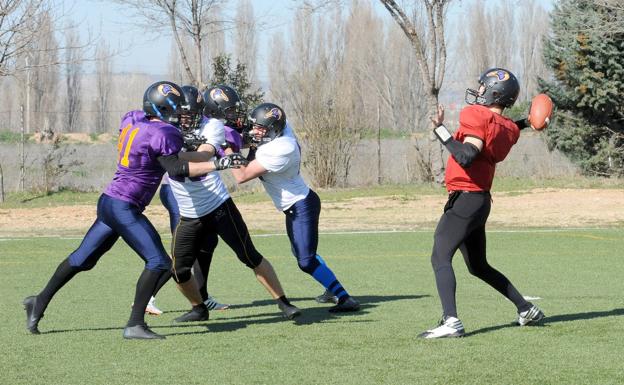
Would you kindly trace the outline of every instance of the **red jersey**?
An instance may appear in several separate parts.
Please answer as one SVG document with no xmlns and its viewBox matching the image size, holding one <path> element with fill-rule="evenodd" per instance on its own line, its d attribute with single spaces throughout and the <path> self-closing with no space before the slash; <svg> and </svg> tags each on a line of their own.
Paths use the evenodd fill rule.
<svg viewBox="0 0 624 385">
<path fill-rule="evenodd" d="M 459 120 L 460 126 L 454 136 L 457 141 L 462 142 L 468 135 L 483 140 L 483 147 L 470 166 L 465 169 L 459 165 L 452 155 L 448 158 L 445 180 L 448 191 L 461 190 L 466 191 L 489 191 L 492 185 L 496 164 L 505 159 L 512 147 L 518 140 L 520 132 L 519 128 L 511 119 L 496 113 L 481 105 L 470 105 L 461 110 Z"/>
</svg>

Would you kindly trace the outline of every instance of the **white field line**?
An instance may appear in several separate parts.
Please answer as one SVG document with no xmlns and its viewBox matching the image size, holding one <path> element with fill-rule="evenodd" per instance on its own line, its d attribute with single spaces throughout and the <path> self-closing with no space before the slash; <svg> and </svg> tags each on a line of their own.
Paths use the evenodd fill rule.
<svg viewBox="0 0 624 385">
<path fill-rule="evenodd" d="M 611 230 L 616 230 L 621 228 L 612 227 L 600 228 L 575 228 L 570 228 L 536 229 L 520 229 L 498 230 L 487 230 L 487 233 L 558 233 L 576 231 L 588 231 Z M 319 232 L 319 235 L 361 235 L 373 234 L 426 233 L 433 232 L 435 229 L 421 229 L 419 230 L 394 230 L 348 231 L 326 232 Z M 83 237 L 75 236 L 50 236 L 38 235 L 40 236 L 22 237 L 0 237 L 0 242 L 7 241 L 12 241 L 27 240 L 35 238 L 42 239 L 48 238 L 52 239 L 75 240 L 83 239 Z M 286 236 L 286 233 L 272 233 L 268 234 L 252 234 L 252 237 L 267 237 Z M 161 235 L 162 238 L 171 238 L 171 235 Z"/>
</svg>

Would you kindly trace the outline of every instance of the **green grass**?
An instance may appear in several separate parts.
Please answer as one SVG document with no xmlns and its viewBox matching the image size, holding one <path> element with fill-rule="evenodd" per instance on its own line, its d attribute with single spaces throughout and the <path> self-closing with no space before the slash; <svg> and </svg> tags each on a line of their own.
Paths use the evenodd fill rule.
<svg viewBox="0 0 624 385">
<path fill-rule="evenodd" d="M 285 236 L 254 237 L 255 244 L 272 262 L 289 296 L 304 312 L 296 322 L 283 320 L 275 306 L 247 268 L 240 264 L 227 248 L 217 248 L 210 278 L 211 294 L 235 305 L 230 311 L 212 312 L 210 322 L 179 326 L 171 322 L 189 306 L 171 283 L 167 284 L 157 298 L 164 315 L 147 319 L 153 329 L 168 336 L 164 341 L 124 341 L 120 335 L 128 316 L 135 282 L 141 267 L 140 259 L 120 241 L 94 270 L 77 275 L 54 299 L 40 324 L 41 336 L 27 335 L 21 299 L 40 290 L 60 261 L 80 243 L 80 239 L 40 238 L 0 241 L 0 267 L 2 271 L 0 313 L 1 324 L 0 377 L 5 384 L 477 384 L 622 384 L 624 376 L 620 358 L 624 354 L 623 321 L 624 229 L 546 231 L 489 231 L 488 240 L 489 261 L 510 278 L 524 295 L 543 297 L 536 302 L 548 316 L 543 326 L 519 328 L 511 325 L 516 309 L 498 293 L 467 273 L 461 257 L 457 256 L 454 264 L 458 281 L 458 311 L 469 335 L 458 340 L 421 341 L 415 335 L 434 325 L 441 313 L 429 260 L 432 232 L 369 234 L 322 234 L 319 250 L 347 288 L 363 303 L 360 314 L 333 316 L 312 300 L 323 288 L 297 269 Z"/>
<path fill-rule="evenodd" d="M 21 138 L 22 136 L 21 132 L 17 132 L 6 130 L 0 130 L 0 143 L 20 143 L 22 139 Z M 26 143 L 30 140 L 31 134 L 24 134 Z"/>
<path fill-rule="evenodd" d="M 591 178 L 585 177 L 547 179 L 506 177 L 496 179 L 493 189 L 496 193 L 507 193 L 511 195 L 527 194 L 531 189 L 546 188 L 575 189 L 579 188 L 592 189 L 624 189 L 624 180 L 620 179 Z M 316 189 L 324 202 L 338 202 L 354 198 L 377 197 L 388 197 L 406 200 L 418 199 L 422 195 L 445 195 L 446 191 L 443 187 L 428 183 L 419 184 L 388 185 L 335 189 Z M 6 194 L 5 202 L 0 203 L 0 208 L 22 208 L 71 205 L 94 204 L 101 192 L 80 192 L 68 190 L 63 190 L 46 195 L 34 192 L 16 193 Z M 248 203 L 267 202 L 271 200 L 262 188 L 256 191 L 241 191 L 231 194 L 237 203 Z"/>
</svg>

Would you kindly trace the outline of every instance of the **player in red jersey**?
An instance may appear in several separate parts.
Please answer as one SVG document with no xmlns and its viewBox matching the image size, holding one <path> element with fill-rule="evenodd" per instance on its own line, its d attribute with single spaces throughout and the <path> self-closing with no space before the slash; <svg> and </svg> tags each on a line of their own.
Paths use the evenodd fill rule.
<svg viewBox="0 0 624 385">
<path fill-rule="evenodd" d="M 491 206 L 490 192 L 497 162 L 503 161 L 519 138 L 520 130 L 528 125 L 526 120 L 514 121 L 502 115 L 504 109 L 513 105 L 518 97 L 520 87 L 516 78 L 510 71 L 500 68 L 493 68 L 484 72 L 479 79 L 479 90 L 466 90 L 466 101 L 469 105 L 460 112 L 460 127 L 453 136 L 443 125 L 444 110 L 439 106 L 437 117 L 432 119 L 435 127 L 434 132 L 450 153 L 447 165 L 445 180 L 449 197 L 434 235 L 434 245 L 431 259 L 444 316 L 439 325 L 419 335 L 424 338 L 460 337 L 465 334 L 462 322 L 458 319 L 455 299 L 456 281 L 452 265 L 452 259 L 456 251 L 460 250 L 470 273 L 483 280 L 510 300 L 517 308 L 519 326 L 540 321 L 544 316 L 542 311 L 524 298 L 505 276 L 488 264 L 486 256 L 486 238 L 485 227 Z"/>
</svg>

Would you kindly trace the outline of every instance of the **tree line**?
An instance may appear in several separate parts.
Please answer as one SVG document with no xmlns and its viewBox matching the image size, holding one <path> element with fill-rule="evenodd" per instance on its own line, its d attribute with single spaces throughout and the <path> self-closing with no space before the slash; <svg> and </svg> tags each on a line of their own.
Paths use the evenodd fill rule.
<svg viewBox="0 0 624 385">
<path fill-rule="evenodd" d="M 305 148 L 304 161 L 318 187 L 339 186 L 347 179 L 353 150 L 362 138 L 381 138 L 381 131 L 411 136 L 423 180 L 440 181 L 445 161 L 438 143 L 430 138 L 428 119 L 437 103 L 462 105 L 464 88 L 476 86 L 476 79 L 485 68 L 499 66 L 511 69 L 520 79 L 522 87 L 518 115 L 535 93 L 549 91 L 558 108 L 547 134 L 549 145 L 570 155 L 588 174 L 621 175 L 623 167 L 622 112 L 623 31 L 621 2 L 614 0 L 555 0 L 551 13 L 539 1 L 501 2 L 482 0 L 419 0 L 400 2 L 389 0 L 323 0 L 293 1 L 287 33 L 271 31 L 263 10 L 255 10 L 253 1 L 200 0 L 189 2 L 170 0 L 116 1 L 148 30 L 173 37 L 166 77 L 181 84 L 193 84 L 201 88 L 224 81 L 243 88 L 242 93 L 252 104 L 265 98 L 282 106 L 296 129 Z M 118 117 L 127 110 L 137 108 L 145 86 L 155 79 L 153 74 L 128 74 L 116 72 L 113 61 L 117 54 L 105 39 L 82 35 L 45 0 L 14 0 L 0 3 L 0 79 L 6 92 L 1 94 L 2 131 L 57 134 L 70 132 L 115 133 Z M 85 74 L 87 63 L 92 63 L 93 73 Z M 458 108 L 448 110 L 452 120 Z M 259 35 L 266 35 L 260 47 Z"/>
</svg>

